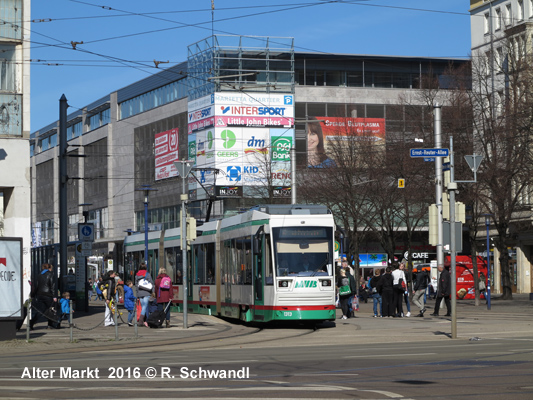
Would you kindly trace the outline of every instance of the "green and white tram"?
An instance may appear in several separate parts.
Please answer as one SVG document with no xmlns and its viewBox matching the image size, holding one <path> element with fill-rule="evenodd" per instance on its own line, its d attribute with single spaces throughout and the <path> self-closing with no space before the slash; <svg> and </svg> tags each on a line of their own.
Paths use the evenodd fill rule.
<svg viewBox="0 0 533 400">
<path fill-rule="evenodd" d="M 206 223 L 198 228 L 198 236 L 190 245 L 188 253 L 188 312 L 210 314 L 249 321 L 262 322 L 281 320 L 325 321 L 335 319 L 334 239 L 334 222 L 332 214 L 326 207 L 315 205 L 262 205 L 232 217 Z M 181 228 L 166 230 L 158 239 L 155 232 L 150 232 L 149 246 L 151 273 L 155 276 L 158 265 L 165 266 L 174 283 L 179 297 L 174 301 L 180 311 L 183 304 L 181 249 Z M 126 266 L 134 267 L 144 256 L 144 234 L 134 234 L 125 239 Z"/>
</svg>

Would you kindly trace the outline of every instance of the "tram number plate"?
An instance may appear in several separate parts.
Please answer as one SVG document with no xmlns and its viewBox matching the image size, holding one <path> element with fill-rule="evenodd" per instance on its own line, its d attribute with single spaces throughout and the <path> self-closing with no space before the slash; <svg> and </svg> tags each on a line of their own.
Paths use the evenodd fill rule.
<svg viewBox="0 0 533 400">
<path fill-rule="evenodd" d="M 286 317 L 290 317 L 292 316 L 292 312 L 286 311 L 284 313 L 285 318 Z"/>
</svg>

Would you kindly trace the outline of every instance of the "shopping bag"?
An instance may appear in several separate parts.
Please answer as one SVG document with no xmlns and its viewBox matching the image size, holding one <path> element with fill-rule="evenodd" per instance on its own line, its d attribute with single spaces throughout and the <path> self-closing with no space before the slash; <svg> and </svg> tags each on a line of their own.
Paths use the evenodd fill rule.
<svg viewBox="0 0 533 400">
<path fill-rule="evenodd" d="M 353 296 L 355 297 L 352 300 L 352 311 L 354 312 L 359 311 L 359 298 L 357 296 Z"/>
</svg>

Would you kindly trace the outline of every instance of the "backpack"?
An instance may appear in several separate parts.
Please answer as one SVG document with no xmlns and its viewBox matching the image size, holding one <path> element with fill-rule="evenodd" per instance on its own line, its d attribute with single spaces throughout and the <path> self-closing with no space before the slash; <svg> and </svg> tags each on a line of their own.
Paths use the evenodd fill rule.
<svg viewBox="0 0 533 400">
<path fill-rule="evenodd" d="M 160 286 L 158 286 L 162 289 L 170 289 L 171 285 L 172 285 L 172 281 L 171 281 L 170 277 L 166 276 L 161 279 Z"/>
</svg>

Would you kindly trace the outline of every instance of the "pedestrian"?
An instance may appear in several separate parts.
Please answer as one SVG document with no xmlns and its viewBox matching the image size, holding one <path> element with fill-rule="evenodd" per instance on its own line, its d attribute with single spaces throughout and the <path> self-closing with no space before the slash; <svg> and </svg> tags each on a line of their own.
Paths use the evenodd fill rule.
<svg viewBox="0 0 533 400">
<path fill-rule="evenodd" d="M 67 320 L 69 319 L 70 311 L 70 292 L 66 291 L 67 292 L 63 292 L 62 298 L 60 299 L 61 311 L 62 314 L 60 320 Z"/>
<path fill-rule="evenodd" d="M 133 292 L 133 283 L 131 280 L 127 280 L 124 289 L 124 307 L 128 312 L 128 325 L 133 326 L 134 311 L 135 309 L 136 298 Z"/>
<path fill-rule="evenodd" d="M 152 278 L 150 274 L 147 270 L 146 262 L 142 262 L 137 273 L 135 277 L 135 284 L 137 291 L 137 296 L 141 303 L 141 314 L 139 317 L 139 324 L 148 327 L 146 320 L 148 316 L 147 311 L 148 305 L 153 288 L 154 283 Z"/>
<path fill-rule="evenodd" d="M 428 286 L 430 282 L 428 273 L 421 267 L 417 267 L 417 271 L 415 285 L 413 289 L 413 303 L 418 307 L 420 311 L 417 317 L 423 317 L 426 310 L 424 301 L 423 300 L 425 294 Z"/>
<path fill-rule="evenodd" d="M 442 300 L 444 299 L 447 309 L 447 314 L 444 316 L 451 316 L 451 303 L 450 299 L 451 291 L 451 278 L 449 272 L 445 269 L 443 265 L 439 265 L 438 270 L 440 273 L 440 277 L 438 278 L 438 282 L 436 302 L 434 312 L 431 316 L 439 316 L 439 308 Z"/>
<path fill-rule="evenodd" d="M 403 311 L 402 300 L 404 296 L 404 293 L 407 288 L 407 282 L 405 274 L 403 270 L 403 264 L 394 263 L 393 266 L 392 276 L 393 278 L 393 302 L 395 309 L 395 314 L 394 316 L 399 318 L 403 316 Z"/>
<path fill-rule="evenodd" d="M 370 285 L 372 292 L 371 296 L 373 300 L 373 309 L 374 317 L 380 317 L 383 315 L 382 304 L 382 297 L 378 290 L 378 286 L 381 279 L 381 272 L 379 269 L 375 269 L 374 276 L 370 280 Z"/>
<path fill-rule="evenodd" d="M 106 303 L 105 314 L 105 326 L 114 326 L 115 324 L 113 317 L 113 311 L 117 305 L 115 301 L 116 289 L 116 282 L 115 278 L 116 274 L 114 271 L 108 271 L 104 277 L 100 286 L 103 295 Z"/>
<path fill-rule="evenodd" d="M 91 300 L 93 295 L 93 290 L 94 286 L 93 282 L 91 278 L 89 278 L 88 283 L 87 281 L 86 286 L 88 294 L 88 299 Z"/>
<path fill-rule="evenodd" d="M 347 319 L 349 314 L 348 305 L 351 294 L 350 281 L 346 274 L 346 269 L 341 268 L 339 276 L 337 282 L 337 286 L 339 293 L 339 299 L 343 315 L 341 319 Z"/>
<path fill-rule="evenodd" d="M 486 285 L 486 278 L 484 274 L 484 273 L 481 272 L 479 276 L 479 283 L 478 288 L 479 286 L 479 292 L 482 293 L 485 299 L 486 300 L 487 300 Z"/>
<path fill-rule="evenodd" d="M 166 327 L 169 328 L 170 326 L 170 307 L 166 305 L 173 300 L 173 289 L 171 279 L 167 274 L 165 268 L 160 268 L 159 273 L 155 281 L 155 290 L 157 301 L 158 311 L 164 311 L 166 307 Z"/>
<path fill-rule="evenodd" d="M 46 311 L 50 308 L 55 308 L 57 305 L 57 289 L 55 280 L 52 272 L 50 271 L 51 267 L 49 264 L 43 264 L 41 272 L 34 281 L 33 291 L 34 293 L 34 306 L 36 311 L 30 321 L 30 330 L 33 330 L 35 324 Z M 48 329 L 54 328 L 58 328 L 57 321 L 48 319 Z"/>
<path fill-rule="evenodd" d="M 349 298 L 348 305 L 348 313 L 347 317 L 349 318 L 351 317 L 355 317 L 353 303 L 357 294 L 357 288 L 355 279 L 353 275 L 351 275 L 349 268 L 345 268 L 345 274 L 348 278 L 350 282 L 349 284 L 350 286 L 351 294 Z M 357 310 L 358 308 L 358 304 L 360 303 L 357 303 Z"/>
<path fill-rule="evenodd" d="M 96 283 L 96 292 L 95 301 L 96 299 L 100 300 L 103 300 L 103 294 L 101 289 L 102 281 L 103 283 L 103 278 L 101 275 L 98 279 L 98 280 Z"/>
<path fill-rule="evenodd" d="M 392 268 L 390 266 L 386 268 L 385 273 L 379 281 L 377 285 L 377 289 L 382 298 L 382 317 L 394 317 L 393 288 Z"/>
</svg>

